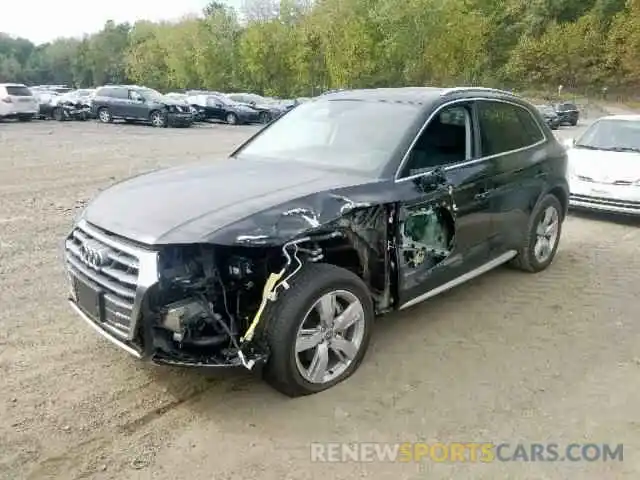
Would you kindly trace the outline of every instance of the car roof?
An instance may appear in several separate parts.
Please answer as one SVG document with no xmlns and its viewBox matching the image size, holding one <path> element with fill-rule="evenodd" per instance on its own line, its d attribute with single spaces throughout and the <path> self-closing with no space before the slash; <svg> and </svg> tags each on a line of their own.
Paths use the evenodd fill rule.
<svg viewBox="0 0 640 480">
<path fill-rule="evenodd" d="M 603 117 L 600 118 L 600 120 L 612 120 L 633 121 L 640 121 L 640 114 L 621 114 L 619 115 L 610 115 Z"/>
<path fill-rule="evenodd" d="M 25 84 L 17 83 L 0 83 L 0 87 L 26 87 L 26 85 Z"/>
<path fill-rule="evenodd" d="M 458 93 L 468 93 L 481 94 L 481 96 L 494 97 L 502 97 L 506 96 L 515 98 L 519 98 L 512 93 L 507 91 L 497 89 L 482 87 L 454 87 L 450 88 L 428 87 L 401 87 L 397 88 L 387 88 L 344 90 L 335 91 L 326 93 L 321 96 L 324 99 L 342 99 L 404 102 L 420 104 L 424 104 L 432 102 L 438 98 L 443 98 Z"/>
</svg>

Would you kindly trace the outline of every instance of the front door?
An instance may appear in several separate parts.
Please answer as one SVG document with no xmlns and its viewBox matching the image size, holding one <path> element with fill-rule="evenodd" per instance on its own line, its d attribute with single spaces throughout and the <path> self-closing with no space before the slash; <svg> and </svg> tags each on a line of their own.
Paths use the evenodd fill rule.
<svg viewBox="0 0 640 480">
<path fill-rule="evenodd" d="M 129 90 L 128 94 L 128 98 L 126 102 L 125 117 L 135 119 L 142 120 L 146 120 L 148 117 L 148 108 L 146 103 L 146 99 L 138 92 L 134 90 Z"/>
<path fill-rule="evenodd" d="M 478 138 L 474 117 L 473 104 L 469 102 L 454 102 L 442 107 L 425 128 L 412 149 L 398 182 L 403 185 L 398 220 L 398 263 L 400 275 L 399 286 L 400 305 L 415 301 L 442 285 L 489 261 L 489 238 L 492 230 L 488 194 L 489 172 L 484 161 L 479 159 Z"/>
</svg>

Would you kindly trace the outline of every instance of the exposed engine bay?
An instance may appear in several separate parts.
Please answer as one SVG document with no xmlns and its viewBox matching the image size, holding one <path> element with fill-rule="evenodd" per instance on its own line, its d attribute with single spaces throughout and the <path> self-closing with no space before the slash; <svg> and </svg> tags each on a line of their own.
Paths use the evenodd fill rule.
<svg viewBox="0 0 640 480">
<path fill-rule="evenodd" d="M 368 284 L 380 310 L 391 308 L 391 286 L 389 279 L 389 252 L 387 234 L 389 207 L 381 206 L 351 212 L 314 235 L 295 239 L 280 247 L 253 246 L 191 245 L 167 246 L 160 254 L 160 281 L 156 290 L 149 293 L 149 310 L 153 320 L 149 325 L 156 361 L 173 364 L 216 366 L 241 364 L 248 368 L 268 355 L 268 350 L 261 337 L 270 302 L 276 301 L 280 292 L 289 288 L 289 282 L 306 263 L 324 261 L 351 269 Z"/>
</svg>

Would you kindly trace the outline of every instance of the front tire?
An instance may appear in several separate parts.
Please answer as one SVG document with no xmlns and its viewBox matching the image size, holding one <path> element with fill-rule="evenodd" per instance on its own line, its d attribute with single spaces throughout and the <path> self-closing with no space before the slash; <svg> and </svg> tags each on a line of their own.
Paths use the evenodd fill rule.
<svg viewBox="0 0 640 480">
<path fill-rule="evenodd" d="M 150 121 L 153 127 L 159 128 L 163 128 L 167 126 L 167 121 L 165 115 L 161 112 L 156 110 L 156 111 L 151 112 L 150 117 Z"/>
<path fill-rule="evenodd" d="M 307 264 L 290 282 L 291 287 L 281 293 L 278 299 L 265 315 L 266 328 L 265 335 L 270 351 L 270 356 L 264 371 L 265 380 L 274 388 L 287 396 L 296 397 L 317 393 L 330 388 L 346 379 L 354 373 L 362 362 L 370 340 L 374 318 L 374 308 L 368 288 L 358 276 L 348 270 L 329 264 Z"/>
<path fill-rule="evenodd" d="M 536 206 L 530 218 L 528 232 L 525 241 L 511 265 L 521 270 L 534 273 L 544 270 L 550 265 L 555 257 L 560 242 L 563 220 L 563 210 L 560 202 L 556 196 L 548 193 Z"/>
<path fill-rule="evenodd" d="M 113 122 L 113 118 L 111 113 L 109 109 L 105 107 L 103 107 L 98 110 L 98 117 L 101 123 L 111 123 Z"/>
<path fill-rule="evenodd" d="M 228 113 L 226 116 L 226 123 L 230 125 L 236 125 L 238 122 L 238 118 L 236 114 L 232 113 Z"/>
<path fill-rule="evenodd" d="M 33 116 L 29 115 L 23 115 L 18 117 L 18 121 L 21 122 L 30 122 L 33 120 Z"/>
<path fill-rule="evenodd" d="M 271 119 L 271 117 L 269 113 L 267 112 L 261 112 L 259 115 L 259 119 L 260 123 L 265 124 L 269 123 Z"/>
</svg>

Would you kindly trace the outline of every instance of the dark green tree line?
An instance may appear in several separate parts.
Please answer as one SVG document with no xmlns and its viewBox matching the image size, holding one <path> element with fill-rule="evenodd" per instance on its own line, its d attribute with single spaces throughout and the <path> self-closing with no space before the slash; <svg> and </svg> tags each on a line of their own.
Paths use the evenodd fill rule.
<svg viewBox="0 0 640 480">
<path fill-rule="evenodd" d="M 211 2 L 200 16 L 189 17 L 177 22 L 117 24 L 109 20 L 101 31 L 81 39 L 60 39 L 37 47 L 29 41 L 0 34 L 0 81 L 17 81 L 30 84 L 59 83 L 87 86 L 130 81 L 164 90 L 198 88 L 226 91 L 249 90 L 271 95 L 310 95 L 324 88 L 423 85 L 477 84 L 515 88 L 554 88 L 561 84 L 575 89 L 628 88 L 640 85 L 640 0 L 404 0 L 245 0 L 242 15 L 219 2 Z"/>
</svg>

